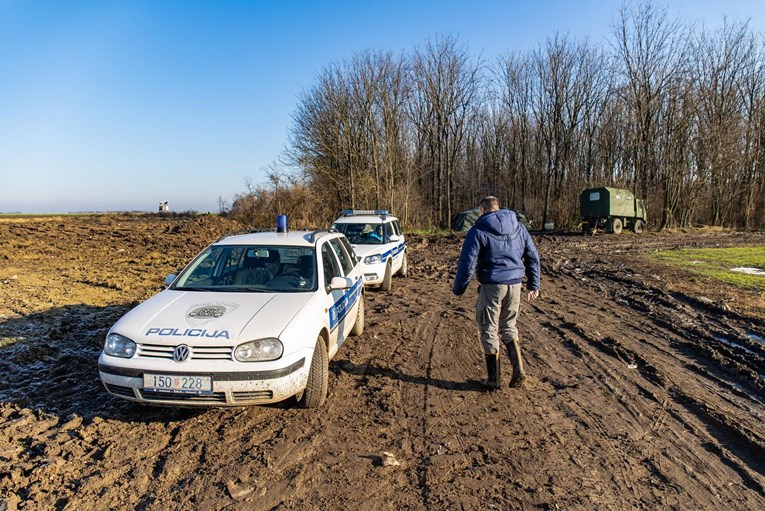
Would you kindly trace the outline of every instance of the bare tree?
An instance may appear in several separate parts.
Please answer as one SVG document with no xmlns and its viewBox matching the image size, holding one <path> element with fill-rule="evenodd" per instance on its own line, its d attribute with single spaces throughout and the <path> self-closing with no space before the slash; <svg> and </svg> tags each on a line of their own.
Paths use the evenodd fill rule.
<svg viewBox="0 0 765 511">
<path fill-rule="evenodd" d="M 675 212 L 679 206 L 684 183 L 692 178 L 689 172 L 692 162 L 693 139 L 696 134 L 696 96 L 692 82 L 679 74 L 677 78 L 670 88 L 662 109 L 662 129 L 660 133 L 661 152 L 660 157 L 660 167 L 657 173 L 657 185 L 663 196 L 663 204 L 659 229 L 672 228 L 675 222 Z M 693 203 L 694 194 L 687 196 Z M 686 184 L 686 188 L 693 187 L 693 184 Z"/>
<path fill-rule="evenodd" d="M 742 156 L 741 188 L 742 224 L 745 228 L 752 228 L 757 221 L 761 226 L 763 220 L 762 193 L 765 187 L 765 49 L 762 43 L 749 34 L 746 45 L 750 48 L 747 53 L 740 83 L 740 90 L 742 98 L 744 135 L 744 152 Z M 760 219 L 755 219 L 756 211 L 760 211 Z"/>
<path fill-rule="evenodd" d="M 514 206 L 527 212 L 533 202 L 533 193 L 531 187 L 531 179 L 534 156 L 532 93 L 533 83 L 531 69 L 531 60 L 527 55 L 509 54 L 499 61 L 498 85 L 502 115 L 497 115 L 497 136 L 504 134 L 506 138 L 507 163 L 503 172 L 507 174 L 505 192 Z"/>
<path fill-rule="evenodd" d="M 700 133 L 705 157 L 702 161 L 709 179 L 709 188 L 711 203 L 711 221 L 715 226 L 733 222 L 732 206 L 734 199 L 741 197 L 739 187 L 746 184 L 748 171 L 741 157 L 753 148 L 746 143 L 747 125 L 746 102 L 751 106 L 752 97 L 747 98 L 742 92 L 746 74 L 752 64 L 752 55 L 756 53 L 754 41 L 750 36 L 746 24 L 731 25 L 726 22 L 720 30 L 712 35 L 703 31 L 699 39 L 695 70 L 698 89 Z"/>
<path fill-rule="evenodd" d="M 687 51 L 687 40 L 686 29 L 679 21 L 668 16 L 666 9 L 657 8 L 653 3 L 648 3 L 624 7 L 620 10 L 618 23 L 615 28 L 616 49 L 622 63 L 625 82 L 623 98 L 631 115 L 628 140 L 634 172 L 633 178 L 639 195 L 646 197 L 651 183 L 657 181 L 660 160 L 658 144 L 661 128 L 661 111 L 671 87 L 677 80 L 677 74 L 684 72 L 684 61 Z"/>
<path fill-rule="evenodd" d="M 552 206 L 554 202 L 560 206 L 561 192 L 566 189 L 563 182 L 569 179 L 574 168 L 577 131 L 582 123 L 587 94 L 587 84 L 590 79 L 585 73 L 587 69 L 585 63 L 590 53 L 586 44 L 578 45 L 571 43 L 567 37 L 556 36 L 548 41 L 544 48 L 537 49 L 533 57 L 535 82 L 533 107 L 536 127 L 544 157 L 542 164 L 544 171 L 544 205 L 542 214 L 544 223 L 549 220 Z M 556 214 L 560 216 L 563 208 L 557 208 Z"/>
<path fill-rule="evenodd" d="M 464 149 L 464 139 L 467 127 L 474 120 L 477 113 L 475 106 L 480 100 L 480 62 L 471 60 L 465 47 L 461 46 L 454 37 L 445 37 L 426 44 L 424 48 L 415 51 L 412 65 L 413 87 L 413 99 L 410 110 L 412 119 L 418 132 L 420 163 L 426 172 L 426 181 L 429 186 L 427 197 L 432 205 L 432 221 L 441 226 L 449 225 L 452 215 L 454 179 L 459 157 Z"/>
</svg>

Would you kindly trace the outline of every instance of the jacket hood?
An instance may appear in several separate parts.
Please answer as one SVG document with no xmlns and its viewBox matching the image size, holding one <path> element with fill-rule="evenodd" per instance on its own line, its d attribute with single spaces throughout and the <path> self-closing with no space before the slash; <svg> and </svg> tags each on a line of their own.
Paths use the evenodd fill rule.
<svg viewBox="0 0 765 511">
<path fill-rule="evenodd" d="M 475 224 L 476 228 L 485 232 L 496 235 L 506 235 L 515 233 L 518 228 L 518 221 L 514 211 L 507 209 L 500 209 L 500 210 L 487 213 L 480 217 Z"/>
</svg>

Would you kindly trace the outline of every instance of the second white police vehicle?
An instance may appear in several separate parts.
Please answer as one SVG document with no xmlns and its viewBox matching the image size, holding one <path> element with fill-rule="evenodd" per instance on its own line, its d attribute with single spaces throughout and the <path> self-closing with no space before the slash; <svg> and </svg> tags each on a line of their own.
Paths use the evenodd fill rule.
<svg viewBox="0 0 765 511">
<path fill-rule="evenodd" d="M 334 221 L 332 228 L 344 233 L 363 262 L 364 285 L 369 286 L 378 286 L 384 291 L 390 291 L 392 284 L 392 276 L 396 274 L 406 277 L 408 270 L 408 265 L 405 240 L 397 217 L 386 210 L 343 210 L 340 217 Z"/>
<path fill-rule="evenodd" d="M 121 398 L 149 404 L 173 406 L 236 406 L 277 402 L 295 396 L 299 405 L 308 408 L 320 406 L 327 396 L 328 363 L 349 335 L 360 335 L 364 328 L 364 305 L 362 267 L 348 239 L 340 232 L 325 231 L 256 232 L 226 236 L 204 249 L 178 276 L 171 275 L 166 279 L 167 288 L 127 313 L 108 332 L 98 365 L 101 380 L 110 393 Z"/>
</svg>

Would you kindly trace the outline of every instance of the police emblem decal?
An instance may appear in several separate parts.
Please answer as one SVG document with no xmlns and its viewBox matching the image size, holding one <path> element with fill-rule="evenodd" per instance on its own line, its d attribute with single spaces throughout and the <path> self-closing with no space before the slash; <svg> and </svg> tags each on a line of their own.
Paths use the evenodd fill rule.
<svg viewBox="0 0 765 511">
<path fill-rule="evenodd" d="M 191 306 L 186 313 L 186 318 L 188 323 L 193 326 L 198 326 L 215 320 L 229 313 L 238 308 L 238 304 L 226 302 L 216 302 L 214 303 L 196 304 Z"/>
</svg>

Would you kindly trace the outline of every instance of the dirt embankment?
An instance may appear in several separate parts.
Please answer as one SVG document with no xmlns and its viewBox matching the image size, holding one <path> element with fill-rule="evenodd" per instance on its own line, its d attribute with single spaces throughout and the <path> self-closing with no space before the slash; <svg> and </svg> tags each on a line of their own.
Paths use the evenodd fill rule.
<svg viewBox="0 0 765 511">
<path fill-rule="evenodd" d="M 461 237 L 409 239 L 410 278 L 394 280 L 393 293 L 367 292 L 367 329 L 362 337 L 350 339 L 330 364 L 330 397 L 321 409 L 307 412 L 286 405 L 194 411 L 140 407 L 111 398 L 99 384 L 96 361 L 107 328 L 131 307 L 160 290 L 165 275 L 176 271 L 206 244 L 236 226 L 216 217 L 164 218 L 152 215 L 0 220 L 0 494 L 0 509 L 270 510 L 275 509 L 550 509 L 581 510 L 686 509 L 765 510 L 765 325 L 750 312 L 763 299 L 637 259 L 638 253 L 659 248 L 763 244 L 762 235 L 719 232 L 582 237 L 545 235 L 535 237 L 543 262 L 543 298 L 523 307 L 520 325 L 531 383 L 524 391 L 480 392 L 477 383 L 484 371 L 473 318 L 474 286 L 461 298 L 449 293 Z M 503 352 L 504 380 L 509 380 L 509 362 Z M 399 464 L 388 464 L 383 452 L 390 453 Z"/>
</svg>

